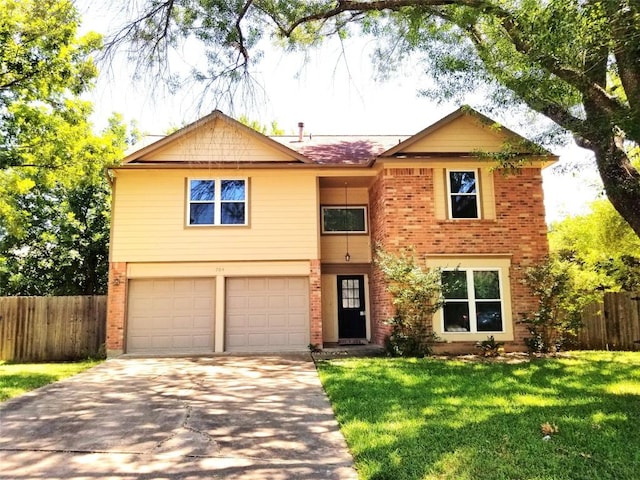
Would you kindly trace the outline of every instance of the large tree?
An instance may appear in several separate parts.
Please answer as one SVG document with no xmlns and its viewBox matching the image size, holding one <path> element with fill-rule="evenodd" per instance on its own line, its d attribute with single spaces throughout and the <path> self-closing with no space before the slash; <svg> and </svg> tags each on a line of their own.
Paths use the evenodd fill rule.
<svg viewBox="0 0 640 480">
<path fill-rule="evenodd" d="M 124 148 L 126 130 L 115 118 L 101 135 L 94 134 L 90 123 L 91 105 L 78 97 L 91 86 L 97 72 L 90 54 L 101 45 L 100 35 L 90 34 L 78 39 L 79 14 L 70 0 L 0 0 L 0 295 L 97 294 L 106 291 L 106 278 L 109 226 L 109 187 L 103 168 L 118 162 Z"/>
<path fill-rule="evenodd" d="M 360 1 L 252 0 L 145 0 L 126 26 L 113 36 L 112 45 L 129 44 L 137 61 L 162 68 L 171 60 L 171 50 L 195 39 L 204 46 L 209 69 L 196 73 L 196 77 L 218 88 L 224 79 L 234 81 L 246 76 L 253 61 L 259 60 L 258 44 L 264 37 L 276 38 L 284 48 L 304 47 L 318 43 L 328 36 L 370 35 L 378 40 L 377 60 L 380 68 L 388 72 L 395 64 L 409 58 L 434 77 L 436 86 L 430 93 L 441 99 L 458 98 L 475 89 L 490 87 L 495 99 L 501 104 L 519 102 L 544 115 L 571 134 L 578 145 L 593 151 L 609 200 L 640 237 L 640 173 L 629 162 L 628 148 L 640 142 L 640 2 L 636 0 L 379 0 Z"/>
<path fill-rule="evenodd" d="M 98 72 L 90 55 L 101 45 L 101 37 L 94 33 L 76 39 L 80 18 L 73 2 L 66 0 L 0 0 L 0 168 L 22 165 L 25 161 L 48 165 L 53 159 L 32 156 L 33 147 L 39 142 L 56 140 L 55 130 L 46 132 L 33 118 L 45 114 L 64 118 L 67 110 L 67 100 L 88 90 Z M 33 137 L 31 141 L 20 143 L 27 136 Z M 34 107 L 41 112 L 34 115 Z"/>
</svg>

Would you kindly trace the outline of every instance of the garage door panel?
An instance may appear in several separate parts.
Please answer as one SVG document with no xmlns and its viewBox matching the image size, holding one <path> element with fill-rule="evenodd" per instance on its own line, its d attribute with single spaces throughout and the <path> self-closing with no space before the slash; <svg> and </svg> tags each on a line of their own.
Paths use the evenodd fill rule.
<svg viewBox="0 0 640 480">
<path fill-rule="evenodd" d="M 289 336 L 289 340 L 288 338 L 289 343 L 298 344 L 304 344 L 306 348 L 308 344 L 308 336 L 304 334 L 300 333 L 290 333 Z"/>
<path fill-rule="evenodd" d="M 127 325 L 127 353 L 196 353 L 213 352 L 214 313 L 215 305 L 214 299 L 215 285 L 214 279 L 206 278 L 204 279 L 132 279 L 129 283 L 129 299 Z"/>
<path fill-rule="evenodd" d="M 155 296 L 163 294 L 172 294 L 175 284 L 175 282 L 171 280 L 152 280 L 152 295 Z"/>
<path fill-rule="evenodd" d="M 295 315 L 296 314 L 292 314 L 288 316 L 287 321 L 288 325 L 292 327 L 298 327 L 302 328 L 307 326 L 307 316 L 301 314 Z"/>
<path fill-rule="evenodd" d="M 288 297 L 288 306 L 291 308 L 301 308 L 299 309 L 306 307 L 307 303 L 307 299 L 305 296 L 299 295 L 292 295 Z"/>
<path fill-rule="evenodd" d="M 280 351 L 305 349 L 309 342 L 309 299 L 308 279 L 304 277 L 248 277 L 246 278 L 228 278 L 226 285 L 225 350 L 230 351 Z"/>
<path fill-rule="evenodd" d="M 247 321 L 246 326 L 250 328 L 268 328 L 268 322 L 266 314 L 258 314 L 254 315 L 247 315 Z"/>
<path fill-rule="evenodd" d="M 243 333 L 238 334 L 228 333 L 227 331 L 226 342 L 226 347 L 227 351 L 233 351 L 238 348 L 243 347 L 246 343 L 246 334 L 241 334 Z"/>
<path fill-rule="evenodd" d="M 248 299 L 248 307 L 252 309 L 265 308 L 267 305 L 267 297 L 265 296 L 253 296 L 249 298 Z"/>
<path fill-rule="evenodd" d="M 285 309 L 288 305 L 288 303 L 287 296 L 283 295 L 273 295 L 268 298 L 269 306 L 270 309 Z"/>
<path fill-rule="evenodd" d="M 268 316 L 268 326 L 271 328 L 286 327 L 287 325 L 287 316 L 284 314 L 273 314 Z"/>
<path fill-rule="evenodd" d="M 250 291 L 254 292 L 255 291 L 264 292 L 267 288 L 267 284 L 268 280 L 264 278 L 248 278 L 243 282 L 246 284 L 246 288 Z"/>
<path fill-rule="evenodd" d="M 283 291 L 287 289 L 288 283 L 288 279 L 286 278 L 269 278 L 267 281 L 268 286 L 267 288 L 271 291 Z"/>
</svg>

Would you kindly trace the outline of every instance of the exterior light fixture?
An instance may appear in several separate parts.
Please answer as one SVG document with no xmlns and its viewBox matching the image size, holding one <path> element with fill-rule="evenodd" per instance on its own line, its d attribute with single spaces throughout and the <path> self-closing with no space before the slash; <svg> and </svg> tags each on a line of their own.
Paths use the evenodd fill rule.
<svg viewBox="0 0 640 480">
<path fill-rule="evenodd" d="M 345 262 L 349 262 L 351 258 L 349 251 L 349 226 L 347 221 L 348 219 L 348 210 L 347 205 L 348 207 L 347 194 L 347 182 L 345 182 L 344 187 L 345 204 L 344 213 L 344 226 L 346 242 L 346 252 L 344 258 Z"/>
</svg>

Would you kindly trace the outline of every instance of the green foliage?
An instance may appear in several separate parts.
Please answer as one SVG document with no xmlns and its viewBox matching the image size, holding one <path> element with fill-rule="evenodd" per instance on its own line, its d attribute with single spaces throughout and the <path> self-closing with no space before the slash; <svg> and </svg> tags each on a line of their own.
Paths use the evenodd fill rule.
<svg viewBox="0 0 640 480">
<path fill-rule="evenodd" d="M 640 291 L 640 240 L 629 226 L 608 201 L 599 200 L 591 204 L 591 212 L 584 215 L 569 217 L 552 225 L 549 237 L 551 251 L 560 262 L 566 263 L 573 273 L 575 283 L 584 290 L 595 289 L 605 291 Z"/>
<path fill-rule="evenodd" d="M 560 357 L 527 361 L 480 361 L 428 358 L 423 359 L 365 358 L 337 359 L 318 363 L 319 375 L 354 458 L 360 480 L 575 480 L 580 479 L 637 480 L 640 467 L 640 452 L 640 410 L 637 405 L 640 394 L 640 352 L 571 352 Z M 540 426 L 546 423 L 559 428 L 548 441 L 544 441 Z"/>
<path fill-rule="evenodd" d="M 284 135 L 284 130 L 279 127 L 277 121 L 272 121 L 269 126 L 264 125 L 259 122 L 255 120 L 251 120 L 245 115 L 241 115 L 238 119 L 239 122 L 249 127 L 256 131 L 265 135 L 271 135 L 275 136 L 280 135 Z"/>
<path fill-rule="evenodd" d="M 393 356 L 410 356 L 421 357 L 431 353 L 431 346 L 437 337 L 433 331 L 432 322 L 433 314 L 442 307 L 441 282 L 440 269 L 429 269 L 420 265 L 412 249 L 405 249 L 398 254 L 394 254 L 377 250 L 375 262 L 385 278 L 387 285 L 387 291 L 391 294 L 393 304 L 395 308 L 395 315 L 387 322 L 393 329 L 385 341 L 385 346 L 388 353 Z"/>
<path fill-rule="evenodd" d="M 596 293 L 592 291 L 581 291 L 576 285 L 569 265 L 557 261 L 550 256 L 544 261 L 525 270 L 523 281 L 537 300 L 537 307 L 535 311 L 527 313 L 520 322 L 526 325 L 529 331 L 530 337 L 525 338 L 525 342 L 531 352 L 554 353 L 570 345 L 581 325 L 581 312 L 585 305 L 595 299 Z"/>
<path fill-rule="evenodd" d="M 483 356 L 488 357 L 495 357 L 499 355 L 504 352 L 504 342 L 497 342 L 492 334 L 485 340 L 477 342 L 476 347 L 480 349 Z"/>
<path fill-rule="evenodd" d="M 23 394 L 29 391 L 60 380 L 67 377 L 74 375 L 99 364 L 101 362 L 94 360 L 79 362 L 51 363 L 23 364 L 8 364 L 0 361 L 0 402 Z"/>
<path fill-rule="evenodd" d="M 31 146 L 55 139 L 55 131 L 46 131 L 41 128 L 37 117 L 44 115 L 58 116 L 61 121 L 73 122 L 74 112 L 68 112 L 66 102 L 69 97 L 79 95 L 89 88 L 98 73 L 89 54 L 101 46 L 101 37 L 92 32 L 79 39 L 75 38 L 79 20 L 78 12 L 70 0 L 0 0 L 0 168 L 34 162 L 38 164 L 49 161 L 34 155 Z M 20 137 L 31 137 L 31 143 L 20 142 Z"/>
<path fill-rule="evenodd" d="M 67 162 L 57 168 L 17 167 L 0 170 L 0 205 L 5 207 L 0 212 L 1 225 L 0 230 L 0 295 L 52 295 L 105 294 L 106 290 L 110 220 L 110 189 L 104 167 L 112 166 L 122 157 L 126 131 L 116 118 L 108 129 L 100 136 L 92 133 L 90 124 L 85 121 L 72 126 L 73 135 L 67 138 L 62 159 L 54 155 L 48 157 L 56 162 Z M 12 190 L 12 185 L 25 185 L 20 190 Z M 43 144 L 43 149 L 48 150 L 48 144 Z"/>
<path fill-rule="evenodd" d="M 106 131 L 99 135 L 94 134 L 90 123 L 91 105 L 78 97 L 89 88 L 97 72 L 90 55 L 101 43 L 99 35 L 91 34 L 76 39 L 79 17 L 72 1 L 64 0 L 0 0 L 0 295 L 54 295 L 97 294 L 106 292 L 106 281 L 110 210 L 110 192 L 104 168 L 115 164 L 122 156 L 127 130 L 118 117 L 112 118 Z"/>
</svg>

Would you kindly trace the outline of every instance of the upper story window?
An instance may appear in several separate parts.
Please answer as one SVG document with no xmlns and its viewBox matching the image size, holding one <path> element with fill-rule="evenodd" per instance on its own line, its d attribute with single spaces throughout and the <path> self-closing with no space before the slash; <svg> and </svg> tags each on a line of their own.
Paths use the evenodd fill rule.
<svg viewBox="0 0 640 480">
<path fill-rule="evenodd" d="M 444 327 L 445 332 L 504 332 L 503 315 L 503 296 L 501 290 L 500 271 L 488 269 L 459 269 L 457 270 L 442 270 L 443 293 L 445 302 L 443 309 Z"/>
<path fill-rule="evenodd" d="M 188 183 L 188 225 L 247 225 L 247 212 L 246 205 L 247 193 L 246 189 L 247 181 L 243 179 L 190 179 Z"/>
<path fill-rule="evenodd" d="M 449 170 L 447 178 L 449 209 L 449 217 L 453 219 L 476 219 L 480 218 L 480 207 L 478 185 L 478 172 L 475 170 L 469 170 L 459 171 Z"/>
<path fill-rule="evenodd" d="M 367 233 L 367 212 L 365 206 L 348 206 L 344 207 L 332 206 L 322 206 L 322 233 L 326 234 L 361 233 Z"/>
</svg>

